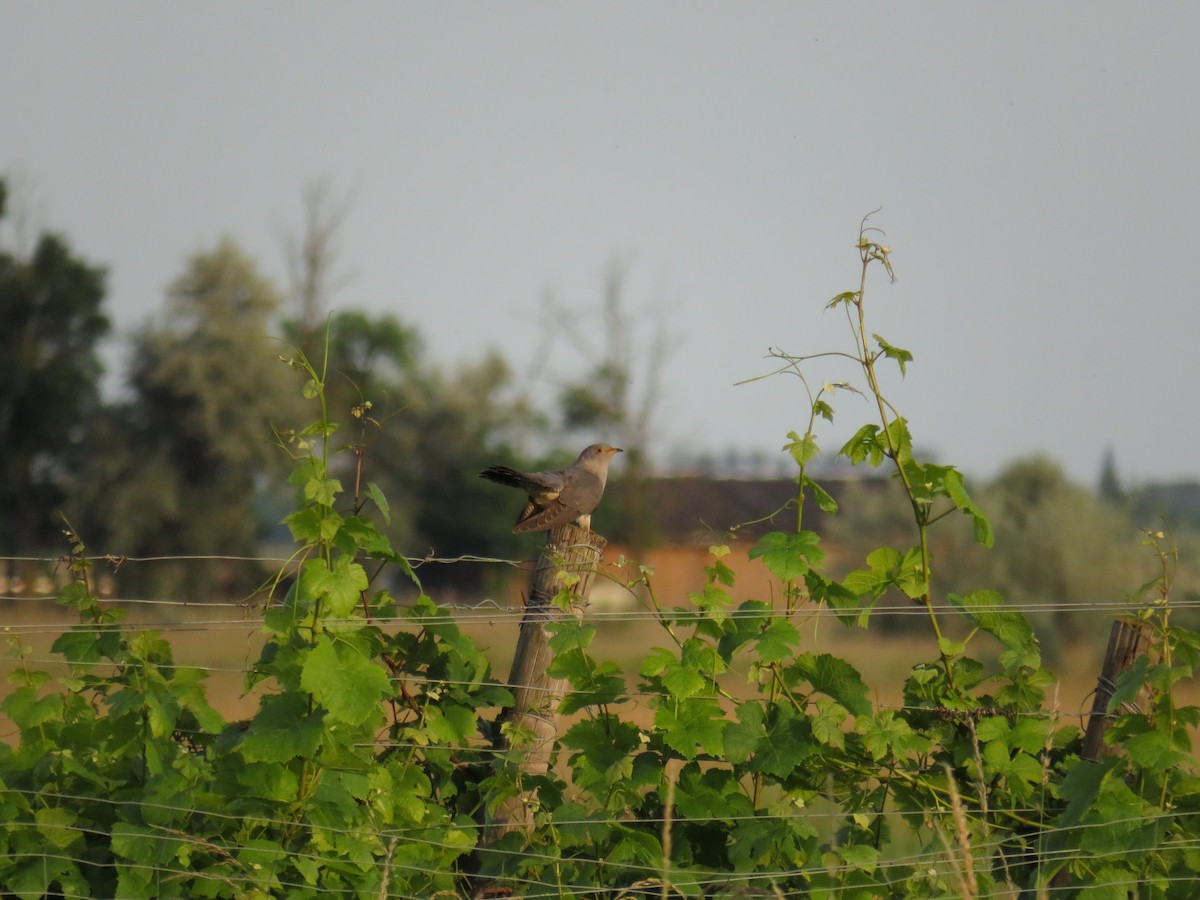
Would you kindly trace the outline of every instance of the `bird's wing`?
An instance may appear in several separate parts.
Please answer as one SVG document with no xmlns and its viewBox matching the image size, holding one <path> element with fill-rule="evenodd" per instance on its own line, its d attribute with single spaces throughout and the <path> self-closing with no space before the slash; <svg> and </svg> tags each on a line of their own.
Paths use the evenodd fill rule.
<svg viewBox="0 0 1200 900">
<path fill-rule="evenodd" d="M 577 469 L 564 473 L 564 482 L 560 491 L 560 498 L 563 503 L 576 510 L 576 514 L 590 514 L 598 505 L 604 490 L 604 484 L 595 474 L 584 469 Z"/>
<path fill-rule="evenodd" d="M 543 507 L 539 507 L 532 503 L 528 504 L 522 512 L 513 528 L 513 533 L 526 533 L 547 530 L 573 521 L 581 515 L 580 510 L 567 505 L 559 500 L 555 500 Z"/>
</svg>

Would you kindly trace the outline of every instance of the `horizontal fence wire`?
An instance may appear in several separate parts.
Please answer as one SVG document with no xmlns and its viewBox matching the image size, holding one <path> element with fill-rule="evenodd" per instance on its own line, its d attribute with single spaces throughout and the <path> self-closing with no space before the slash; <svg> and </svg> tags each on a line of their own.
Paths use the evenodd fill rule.
<svg viewBox="0 0 1200 900">
<path fill-rule="evenodd" d="M 250 562 L 279 565 L 294 564 L 299 557 L 256 556 L 217 554 L 186 554 L 141 556 L 110 553 L 106 554 L 77 556 L 66 554 L 55 556 L 0 556 L 0 562 L 36 563 L 53 566 L 78 561 L 116 565 L 131 563 L 168 562 L 174 561 L 191 562 Z M 533 560 L 520 560 L 468 554 L 451 557 L 441 557 L 433 555 L 405 558 L 408 563 L 415 567 L 427 564 L 490 564 L 512 566 L 532 564 Z"/>
<path fill-rule="evenodd" d="M 784 616 L 778 609 L 737 610 L 732 608 L 717 611 L 665 608 L 660 611 L 587 609 L 583 614 L 587 621 L 597 624 L 656 623 L 665 621 L 673 625 L 687 625 L 715 619 L 768 620 Z M 213 629 L 266 623 L 265 615 L 248 615 L 242 618 L 203 621 L 137 620 L 88 624 L 102 631 L 133 631 L 146 629 L 172 631 Z M 1128 603 L 1089 603 L 980 605 L 969 608 L 974 613 L 1023 612 L 1080 612 L 1133 613 L 1133 608 Z M 525 616 L 523 609 L 494 606 L 490 609 L 477 605 L 439 604 L 439 609 L 453 614 L 454 620 L 466 624 L 519 624 Z M 429 615 L 372 615 L 367 623 L 380 626 L 423 626 L 447 621 L 444 613 Z M 841 618 L 857 616 L 861 609 L 834 610 L 824 605 L 798 608 L 788 618 L 801 621 L 819 618 Z M 928 617 L 927 607 L 903 606 L 880 605 L 870 608 L 872 618 Z M 113 599 L 102 602 L 119 607 L 146 605 L 201 610 L 214 605 L 202 602 L 148 601 Z M 11 623 L 12 630 L 61 629 L 62 621 L 47 620 L 42 622 Z M 364 618 L 331 618 L 323 620 L 335 627 L 364 624 Z M 932 604 L 936 613 L 950 614 L 964 610 L 951 604 Z M 1171 610 L 1196 609 L 1200 601 L 1171 602 Z M 0 600 L 18 601 L 23 599 L 54 603 L 55 597 L 22 598 L 0 596 Z"/>
<path fill-rule="evenodd" d="M 620 623 L 668 619 L 675 625 L 712 617 L 708 611 L 671 605 L 658 610 L 621 607 L 642 602 L 643 580 L 624 581 L 602 571 L 600 577 L 625 590 L 627 597 L 605 600 L 602 606 L 619 608 L 588 609 L 587 616 L 594 621 Z M 1047 600 L 972 604 L 971 611 L 985 613 L 1015 610 L 1025 613 L 1092 612 L 1132 613 L 1146 605 L 1129 599 L 1079 601 Z M 273 602 L 256 594 L 237 600 L 216 600 L 99 596 L 104 603 L 118 606 L 158 608 L 264 609 Z M 114 564 L 164 562 L 255 562 L 296 569 L 304 560 L 273 556 L 200 555 L 126 556 L 106 554 L 83 557 L 90 562 L 106 562 Z M 487 598 L 471 603 L 437 603 L 441 609 L 452 610 L 461 617 L 479 617 L 494 621 L 520 621 L 524 611 Z M 415 569 L 425 564 L 448 565 L 470 564 L 495 565 L 528 570 L 536 564 L 535 558 L 515 559 L 470 555 L 441 557 L 431 556 L 406 558 Z M 905 603 L 881 603 L 870 606 L 872 617 L 927 617 L 929 613 L 955 613 L 963 609 L 951 602 L 935 602 L 928 606 L 912 601 Z M 56 603 L 57 594 L 48 592 L 0 592 L 0 601 Z M 0 563 L 21 562 L 60 566 L 73 558 L 66 556 L 0 556 Z M 805 618 L 815 616 L 835 617 L 858 614 L 858 607 L 841 610 L 822 605 L 802 608 L 797 614 Z M 780 614 L 775 609 L 735 610 L 731 608 L 724 612 L 733 616 L 770 618 Z M 1200 608 L 1200 594 L 1171 599 L 1170 608 L 1179 610 Z M 422 624 L 435 619 L 400 615 L 392 618 L 373 617 L 375 623 Z M 158 627 L 136 623 L 121 623 L 119 628 Z M 654 581 L 652 572 L 644 577 L 651 587 Z M 0 586 L 5 581 L 0 573 Z"/>
<path fill-rule="evenodd" d="M 673 623 L 685 624 L 711 618 L 719 613 L 694 607 L 664 606 L 660 610 L 603 608 L 617 605 L 617 601 L 607 599 L 586 610 L 587 617 L 600 622 L 629 622 L 652 621 L 668 618 Z M 1097 611 L 1119 613 L 1135 611 L 1145 607 L 1130 601 L 1053 601 L 982 603 L 970 605 L 970 612 L 989 613 L 1016 611 L 1024 613 Z M 103 603 L 115 606 L 202 609 L 244 609 L 267 608 L 280 603 L 265 604 L 261 601 L 234 602 L 112 597 L 99 597 Z M 437 603 L 439 609 L 452 611 L 464 617 L 484 620 L 519 621 L 525 613 L 521 608 L 504 606 L 491 598 L 474 603 Z M 928 607 L 915 601 L 904 604 L 878 604 L 869 606 L 872 616 L 927 617 L 930 609 L 937 613 L 963 612 L 964 607 L 948 602 L 935 602 Z M 814 605 L 794 611 L 793 618 L 854 616 L 867 606 L 841 609 Z M 720 615 L 748 619 L 768 619 L 781 615 L 778 609 L 736 609 L 732 605 L 720 611 Z M 445 619 L 440 615 L 422 616 L 400 615 L 390 617 L 372 615 L 374 623 L 424 624 Z M 0 601 L 57 604 L 56 594 L 0 594 Z M 1170 609 L 1200 609 L 1200 597 L 1171 600 Z M 142 627 L 139 623 L 111 623 L 114 628 Z M 631 594 L 628 603 L 643 602 L 635 595 Z"/>
</svg>

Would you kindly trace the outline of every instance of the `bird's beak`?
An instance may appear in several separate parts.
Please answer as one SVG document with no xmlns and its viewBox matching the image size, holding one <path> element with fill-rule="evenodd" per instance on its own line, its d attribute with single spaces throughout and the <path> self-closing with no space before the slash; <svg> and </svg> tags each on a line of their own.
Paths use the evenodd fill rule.
<svg viewBox="0 0 1200 900">
<path fill-rule="evenodd" d="M 613 447 L 615 448 L 610 448 L 610 452 L 613 454 L 623 452 L 623 448 L 617 448 Z"/>
</svg>

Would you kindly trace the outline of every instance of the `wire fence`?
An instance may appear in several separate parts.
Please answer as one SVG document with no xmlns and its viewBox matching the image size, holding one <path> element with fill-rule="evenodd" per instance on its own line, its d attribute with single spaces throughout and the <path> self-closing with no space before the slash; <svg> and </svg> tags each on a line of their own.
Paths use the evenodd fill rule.
<svg viewBox="0 0 1200 900">
<path fill-rule="evenodd" d="M 296 558 L 222 555 L 118 556 L 107 554 L 83 557 L 89 563 L 108 563 L 118 567 L 128 564 L 163 562 L 249 562 L 278 567 L 290 575 L 300 566 Z M 1080 602 L 1049 599 L 1022 603 L 1018 607 L 1006 602 L 973 605 L 972 609 L 979 612 L 997 612 L 1017 608 L 1024 613 L 1043 613 L 1087 611 L 1121 613 L 1138 609 L 1138 603 L 1129 599 Z M 259 592 L 238 600 L 192 600 L 186 599 L 102 596 L 105 602 L 123 606 L 251 609 L 268 605 L 271 601 Z M 408 557 L 407 562 L 415 569 L 428 565 L 488 565 L 531 571 L 537 560 L 464 555 L 453 557 Z M 929 611 L 949 614 L 961 608 L 950 602 L 934 602 L 931 606 L 909 603 L 880 603 L 872 607 L 873 615 L 892 617 L 926 617 Z M 519 619 L 523 611 L 486 598 L 472 603 L 439 603 L 442 608 L 454 610 L 457 614 Z M 588 610 L 588 616 L 600 621 L 637 621 L 658 619 L 662 614 L 654 609 Z M 58 587 L 70 580 L 64 567 L 72 557 L 0 556 L 0 563 L 29 563 L 55 567 Z M 58 595 L 52 591 L 7 592 L 2 589 L 11 579 L 0 574 L 0 601 L 55 601 Z M 608 573 L 608 580 L 627 591 L 630 602 L 637 601 L 640 580 L 625 582 Z M 1171 600 L 1172 609 L 1200 609 L 1200 594 Z M 804 616 L 837 617 L 845 613 L 823 606 L 814 606 L 804 610 Z M 737 615 L 770 617 L 778 613 L 768 610 L 740 610 Z M 696 609 L 694 616 L 702 618 L 708 614 Z M 403 618 L 409 623 L 420 619 Z M 652 573 L 646 580 L 653 582 Z"/>
<path fill-rule="evenodd" d="M 133 633 L 146 630 L 175 636 L 235 633 L 261 637 L 269 610 L 283 600 L 260 592 L 240 599 L 199 601 L 187 599 L 108 596 L 102 598 L 105 605 L 154 615 L 87 625 L 96 632 Z M 370 623 L 384 629 L 416 628 L 444 622 L 446 612 L 462 627 L 497 626 L 516 629 L 526 616 L 523 608 L 488 598 L 470 602 L 438 603 L 438 614 L 415 615 L 402 599 L 394 615 L 372 614 Z M 712 612 L 676 603 L 653 609 L 634 586 L 608 576 L 625 591 L 625 604 L 586 609 L 585 620 L 601 628 L 662 624 L 685 627 L 712 617 Z M 26 615 L 43 603 L 54 615 L 22 621 L 0 621 L 4 633 L 15 639 L 57 636 L 75 619 L 71 612 L 57 607 L 57 592 L 0 593 L 0 602 L 21 604 Z M 975 613 L 992 613 L 1018 609 L 1023 613 L 1092 613 L 1112 617 L 1134 612 L 1137 606 L 1126 600 L 1075 602 L 1047 600 L 1014 606 L 1004 602 L 972 606 Z M 280 567 L 297 567 L 297 560 L 288 557 L 207 554 L 146 556 L 103 554 L 84 557 L 88 562 L 118 565 L 147 563 L 248 562 Z M 877 619 L 927 618 L 930 610 L 939 615 L 959 613 L 961 608 L 950 602 L 935 602 L 929 606 L 903 601 L 874 604 L 870 615 Z M 477 556 L 439 557 L 408 557 L 409 565 L 490 565 L 530 571 L 537 560 Z M 70 579 L 64 565 L 70 557 L 0 556 L 0 567 L 13 563 L 26 563 L 58 568 L 59 586 Z M 255 670 L 252 662 L 234 666 L 190 660 L 186 667 L 214 674 L 247 675 Z M 794 617 L 807 621 L 845 619 L 846 612 L 815 604 L 802 608 Z M 765 620 L 780 615 L 774 608 L 727 610 L 723 615 Z M 62 658 L 27 652 L 18 659 L 24 665 L 65 666 Z M 1171 602 L 1172 609 L 1200 609 L 1200 597 L 1189 597 Z M 326 619 L 331 628 L 362 625 L 362 618 Z M 1074 718 L 1086 716 L 1090 710 L 1081 708 L 1043 713 Z M 633 702 L 656 694 L 631 687 L 623 694 Z M 222 614 L 194 618 L 183 615 L 217 611 Z M 904 710 L 904 704 L 880 704 L 880 708 Z M 746 673 L 731 669 L 729 679 L 744 678 Z M 108 662 L 72 663 L 103 668 Z M 484 685 L 507 686 L 501 679 Z M 405 676 L 411 684 L 422 680 L 415 676 Z M 14 655 L 0 663 L 19 661 Z"/>
<path fill-rule="evenodd" d="M 130 619 L 87 626 L 102 632 L 126 633 L 147 630 L 178 636 L 237 633 L 261 634 L 276 598 L 258 596 L 200 602 L 173 598 L 103 597 L 104 604 L 126 608 Z M 446 611 L 461 625 L 518 626 L 525 611 L 488 598 L 472 603 L 442 604 L 438 615 L 417 615 L 403 608 L 393 615 L 372 617 L 371 623 L 388 630 L 444 623 Z M 916 869 L 937 878 L 954 878 L 959 864 L 950 848 L 932 842 L 925 848 L 879 860 L 865 883 L 859 871 L 859 887 L 892 891 Z M 846 816 L 845 810 L 809 808 L 786 813 L 761 809 L 752 816 L 717 816 L 710 820 L 691 819 L 675 810 L 669 819 L 624 816 L 598 821 L 609 827 L 662 829 L 693 822 L 716 821 L 732 826 L 741 820 L 784 823 L 799 819 L 831 833 Z M 803 875 L 802 868 L 698 874 L 692 882 L 676 872 L 670 876 L 672 891 L 692 892 L 715 883 L 727 889 L 771 886 L 771 896 L 802 897 L 807 891 L 783 887 Z M 238 816 L 200 804 L 170 805 L 143 798 L 132 800 L 41 791 L 13 791 L 32 800 L 70 805 L 128 806 L 190 820 L 234 820 Z M 662 623 L 684 625 L 701 621 L 713 614 L 697 608 L 653 608 L 631 587 L 627 606 L 589 610 L 586 620 L 601 627 Z M 55 604 L 57 592 L 2 592 L 0 600 L 35 611 L 31 619 L 0 623 L 15 642 L 61 634 L 69 626 L 70 612 L 56 608 L 53 615 L 37 616 L 38 606 Z M 119 566 L 166 562 L 247 562 L 287 569 L 296 565 L 296 559 L 271 556 L 190 555 L 136 557 L 105 555 L 87 557 L 93 564 Z M 169 825 L 149 826 L 158 839 L 194 848 L 194 852 L 236 860 L 250 845 L 213 841 Z M 1113 617 L 1133 610 L 1131 601 L 1068 603 L 1053 599 L 1019 606 L 1023 613 L 1089 612 Z M 441 826 L 380 829 L 376 837 L 394 850 L 401 843 L 419 843 L 442 851 L 456 848 L 429 836 Z M 431 565 L 481 565 L 531 569 L 535 561 L 474 556 L 450 557 L 410 557 L 413 568 Z M 158 884 L 217 877 L 181 867 L 121 863 L 124 869 L 144 868 Z M 432 877 L 439 872 L 404 863 L 387 853 L 358 862 L 375 868 L 382 882 L 401 870 Z M 620 869 L 648 885 L 665 884 L 663 867 L 623 860 Z M 926 606 L 902 602 L 878 604 L 871 613 L 876 617 L 927 617 Z M 60 657 L 27 650 L 3 660 L 5 666 L 65 666 Z M 562 896 L 539 880 L 507 875 L 504 880 L 526 897 Z M 0 570 L 15 563 L 58 569 L 58 581 L 66 580 L 63 557 L 0 557 Z M 187 668 L 234 677 L 250 675 L 256 667 L 249 659 L 242 665 L 198 662 Z M 262 876 L 240 873 L 235 865 L 217 879 L 246 893 L 261 887 Z M 950 821 L 952 811 L 949 805 L 914 811 L 893 811 L 887 815 L 901 819 Z M 481 737 L 477 740 L 440 744 L 438 749 L 482 755 L 501 753 Z M 1010 836 L 971 841 L 971 853 L 983 858 L 1004 854 Z M 1083 708 L 1067 710 L 1056 707 L 1024 713 L 1029 717 L 1082 721 L 1089 712 Z M 94 866 L 115 865 L 77 858 L 64 851 L 28 853 L 28 860 L 63 861 Z M 350 835 L 356 832 L 305 820 L 302 827 L 313 836 Z M 1153 817 L 1140 816 L 1058 831 L 1117 827 L 1127 823 L 1153 824 Z M 839 616 L 839 612 L 821 605 L 803 609 L 802 618 L 818 621 Z M 660 694 L 631 685 L 622 697 L 635 706 Z M 1163 875 L 1158 882 L 1175 886 L 1200 885 L 1200 875 Z M 380 739 L 370 748 L 423 750 L 426 744 Z M 434 680 L 433 684 L 465 687 L 508 686 L 503 679 L 480 682 Z M 1074 851 L 1039 848 L 1040 864 L 1052 864 Z M 749 609 L 724 613 L 750 619 L 778 616 L 774 609 Z M 522 849 L 521 861 L 555 863 L 560 857 Z M 1047 885 L 1037 895 L 1051 897 L 1075 892 L 1078 888 Z M 1170 848 L 1184 852 L 1200 852 L 1200 840 L 1178 840 Z M 555 819 L 556 826 L 595 826 L 598 819 Z M 1129 847 L 1110 855 L 1116 860 L 1164 845 Z M 1004 812 L 1034 817 L 1044 814 L 1038 806 L 1008 808 Z M 309 890 L 312 885 L 275 880 L 271 884 L 281 890 Z M 1014 607 L 1002 603 L 973 607 L 974 612 L 1000 612 Z M 1170 605 L 1183 609 L 1200 607 L 1200 598 L 1184 598 Z M 944 601 L 933 605 L 935 614 L 958 612 L 958 606 Z M 1164 824 L 1200 814 L 1176 811 L 1161 817 Z M 428 679 L 407 673 L 391 681 L 418 685 Z M 294 827 L 294 820 L 262 818 L 264 826 Z M 359 895 L 357 890 L 326 888 L 323 894 Z M 477 852 L 501 856 L 517 852 L 488 847 Z M 362 618 L 330 621 L 329 626 L 362 624 Z M 71 666 L 112 666 L 111 662 L 71 662 Z M 875 709 L 905 710 L 904 704 L 875 704 Z M 326 856 L 298 854 L 316 864 L 327 862 Z M 456 829 L 479 830 L 485 826 L 457 823 Z M 56 897 L 84 896 L 57 890 Z M 183 731 L 180 736 L 198 738 L 200 733 Z M 746 678 L 745 672 L 731 672 L 730 678 Z M 182 613 L 197 614 L 199 618 L 179 619 Z M 1104 853 L 1089 858 L 1103 863 Z M 1128 882 L 1112 881 L 1113 888 Z"/>
</svg>

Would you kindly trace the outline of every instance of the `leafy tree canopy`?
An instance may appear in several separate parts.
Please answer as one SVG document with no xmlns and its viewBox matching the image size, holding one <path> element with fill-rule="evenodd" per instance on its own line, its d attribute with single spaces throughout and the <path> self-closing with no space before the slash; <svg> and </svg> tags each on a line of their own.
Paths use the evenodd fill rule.
<svg viewBox="0 0 1200 900">
<path fill-rule="evenodd" d="M 98 424 L 111 449 L 94 473 L 92 506 L 113 546 L 141 555 L 214 554 L 243 555 L 254 548 L 259 528 L 255 497 L 262 475 L 278 469 L 285 457 L 271 441 L 272 429 L 294 422 L 294 387 L 267 340 L 271 316 L 278 304 L 278 292 L 232 239 L 224 238 L 212 249 L 194 254 L 168 289 L 165 319 L 145 326 L 133 340 L 129 403 L 110 411 L 107 422 Z M 163 568 L 155 583 L 160 591 L 197 583 L 194 569 L 187 581 Z M 225 573 L 219 581 L 245 589 L 246 583 Z"/>
<path fill-rule="evenodd" d="M 54 514 L 69 491 L 83 450 L 83 421 L 100 403 L 99 383 L 104 368 L 96 351 L 98 343 L 109 331 L 111 323 L 101 308 L 106 293 L 105 270 L 76 256 L 63 236 L 43 233 L 27 258 L 0 247 L 0 414 L 0 439 L 4 448 L 0 463 L 0 548 L 12 553 L 43 547 L 58 532 Z M 2 216 L 7 188 L 0 180 L 0 212 Z"/>
</svg>

